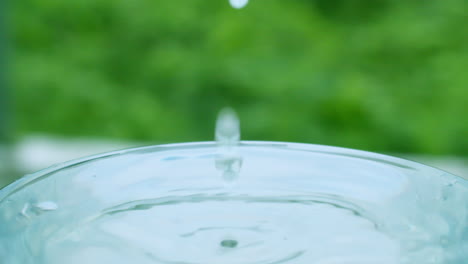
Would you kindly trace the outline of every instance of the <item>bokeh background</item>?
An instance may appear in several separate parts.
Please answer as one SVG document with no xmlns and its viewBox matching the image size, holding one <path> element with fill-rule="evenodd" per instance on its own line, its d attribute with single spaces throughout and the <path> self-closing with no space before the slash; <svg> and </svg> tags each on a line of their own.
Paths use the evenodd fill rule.
<svg viewBox="0 0 468 264">
<path fill-rule="evenodd" d="M 252 0 L 246 8 L 237 10 L 230 7 L 227 0 L 85 0 L 75 1 L 53 0 L 16 0 L 2 2 L 3 29 L 0 36 L 4 80 L 0 89 L 0 137 L 3 142 L 2 151 L 3 171 L 10 171 L 13 164 L 18 174 L 4 173 L 0 186 L 30 169 L 24 160 L 56 155 L 64 158 L 63 148 L 71 157 L 103 149 L 103 144 L 109 149 L 123 146 L 206 140 L 212 140 L 215 117 L 221 107 L 230 106 L 236 109 L 242 121 L 242 138 L 250 140 L 277 140 L 332 145 L 407 156 L 438 157 L 467 165 L 468 148 L 468 6 L 465 0 L 424 1 L 386 0 Z M 33 150 L 34 146 L 51 150 Z"/>
</svg>

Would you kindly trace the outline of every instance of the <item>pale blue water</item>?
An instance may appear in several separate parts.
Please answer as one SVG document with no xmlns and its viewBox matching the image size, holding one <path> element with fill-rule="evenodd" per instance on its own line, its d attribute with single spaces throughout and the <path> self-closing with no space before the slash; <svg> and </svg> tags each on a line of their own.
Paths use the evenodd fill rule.
<svg viewBox="0 0 468 264">
<path fill-rule="evenodd" d="M 267 142 L 244 142 L 223 153 L 215 142 L 151 147 L 108 154 L 63 165 L 31 175 L 0 191 L 0 263 L 43 264 L 108 263 L 247 264 L 373 263 L 419 263 L 462 264 L 467 258 L 468 240 L 468 186 L 467 181 L 437 170 L 411 162 L 372 153 L 322 146 Z M 242 157 L 242 162 L 229 165 L 230 157 Z M 226 170 L 234 171 L 235 178 L 226 181 Z"/>
</svg>

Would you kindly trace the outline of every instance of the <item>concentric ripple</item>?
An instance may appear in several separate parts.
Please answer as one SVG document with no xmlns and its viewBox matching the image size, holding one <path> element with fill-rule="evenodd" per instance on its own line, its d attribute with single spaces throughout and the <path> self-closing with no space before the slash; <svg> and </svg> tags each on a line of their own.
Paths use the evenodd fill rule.
<svg viewBox="0 0 468 264">
<path fill-rule="evenodd" d="M 321 263 L 398 263 L 392 256 L 398 256 L 398 245 L 376 228 L 376 224 L 370 219 L 355 205 L 327 197 L 314 196 L 292 197 L 209 196 L 192 195 L 185 197 L 169 197 L 129 202 L 106 209 L 99 215 L 62 236 L 50 240 L 43 256 L 47 263 L 133 263 L 144 264 L 148 263 L 181 264 L 269 264 L 292 263 L 300 264 Z M 370 248 L 374 251 L 364 250 Z"/>
</svg>

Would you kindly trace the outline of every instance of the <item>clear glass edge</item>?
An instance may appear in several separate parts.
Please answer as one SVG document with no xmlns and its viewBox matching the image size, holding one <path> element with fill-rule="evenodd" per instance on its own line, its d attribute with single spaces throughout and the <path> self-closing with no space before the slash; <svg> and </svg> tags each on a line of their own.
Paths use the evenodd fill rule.
<svg viewBox="0 0 468 264">
<path fill-rule="evenodd" d="M 392 165 L 406 169 L 419 170 L 425 169 L 440 173 L 439 177 L 450 177 L 468 188 L 468 180 L 456 175 L 450 173 L 438 168 L 405 159 L 387 155 L 366 151 L 347 148 L 323 145 L 313 144 L 272 141 L 242 141 L 239 147 L 262 147 L 275 148 L 298 151 L 314 152 L 329 155 L 346 156 L 359 159 L 365 159 L 370 161 L 386 163 Z M 0 203 L 12 193 L 33 181 L 44 176 L 66 168 L 71 167 L 91 161 L 114 156 L 149 151 L 153 152 L 174 150 L 179 149 L 186 149 L 207 148 L 216 146 L 216 142 L 212 141 L 204 141 L 200 142 L 176 143 L 139 147 L 120 150 L 93 155 L 53 165 L 49 167 L 31 174 L 26 175 L 12 183 L 0 189 Z"/>
</svg>

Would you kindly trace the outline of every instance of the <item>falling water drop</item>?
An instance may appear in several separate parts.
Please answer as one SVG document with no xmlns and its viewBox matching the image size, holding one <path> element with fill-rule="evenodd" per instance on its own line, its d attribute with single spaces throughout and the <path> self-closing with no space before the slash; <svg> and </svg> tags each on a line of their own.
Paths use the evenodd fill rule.
<svg viewBox="0 0 468 264">
<path fill-rule="evenodd" d="M 244 7 L 248 4 L 249 0 L 229 0 L 230 3 L 233 8 L 239 9 Z"/>
<path fill-rule="evenodd" d="M 222 171 L 224 180 L 229 182 L 235 180 L 238 176 L 242 163 L 242 159 L 238 152 L 237 148 L 240 141 L 240 123 L 235 111 L 229 108 L 227 108 L 222 110 L 219 114 L 216 124 L 215 138 L 218 145 L 218 157 L 215 164 L 217 169 Z"/>
</svg>

